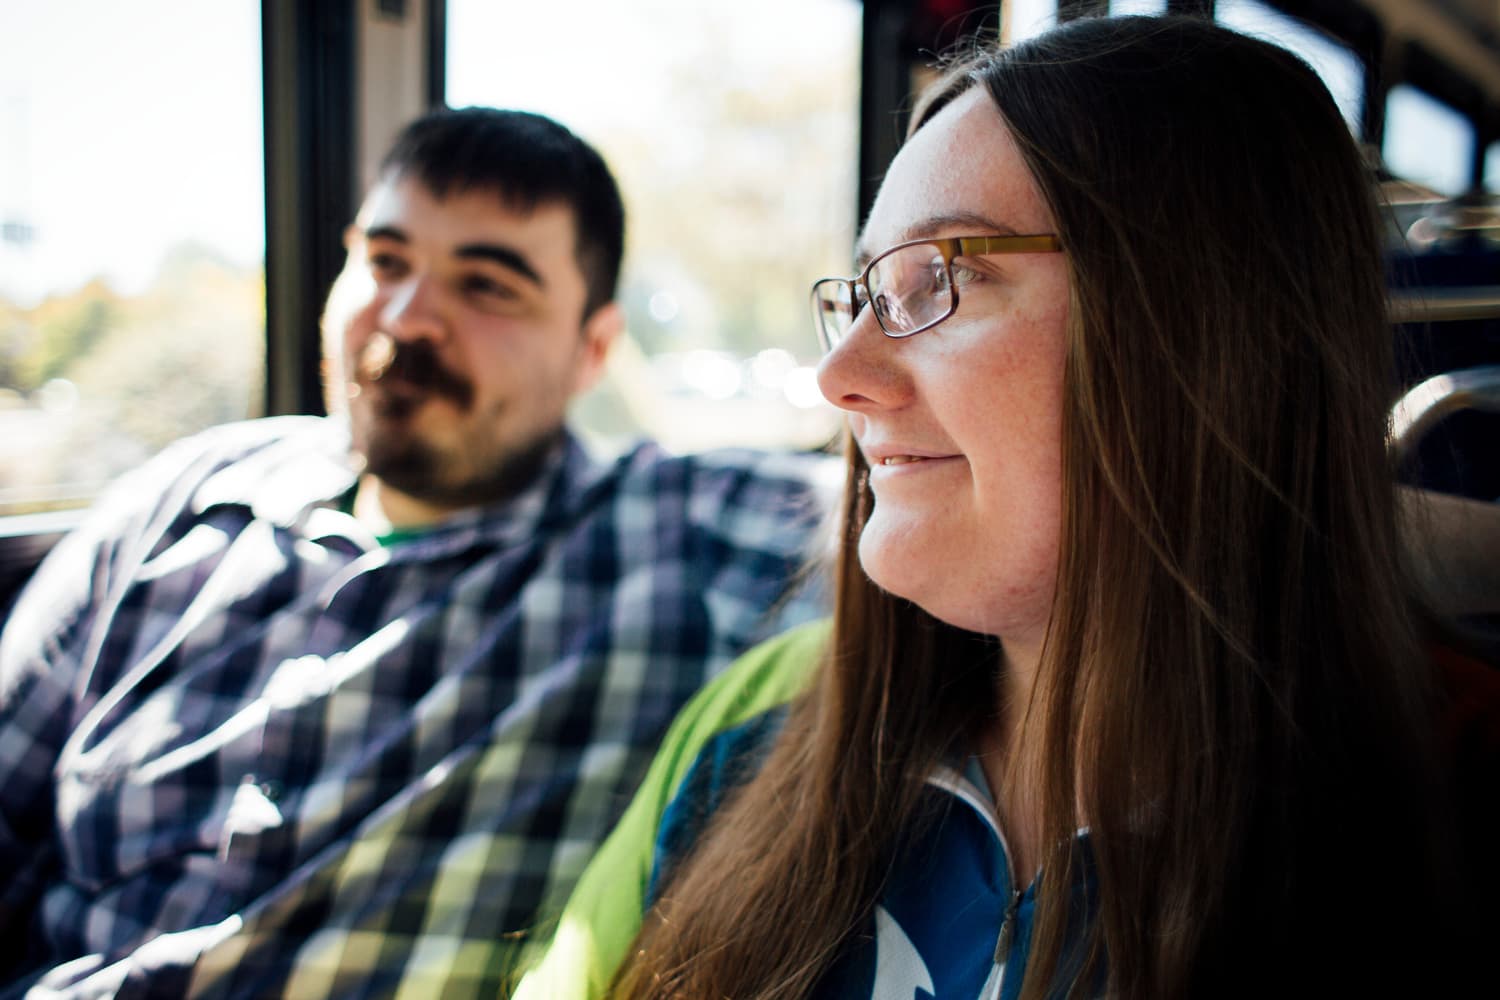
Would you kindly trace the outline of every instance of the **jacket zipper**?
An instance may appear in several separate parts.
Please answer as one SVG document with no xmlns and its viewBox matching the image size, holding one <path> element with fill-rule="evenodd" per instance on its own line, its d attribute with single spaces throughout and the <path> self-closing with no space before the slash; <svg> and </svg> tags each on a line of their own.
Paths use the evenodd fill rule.
<svg viewBox="0 0 1500 1000">
<path fill-rule="evenodd" d="M 999 1000 L 1009 966 L 1007 959 L 1014 937 L 1014 927 L 1023 893 L 1018 884 L 1009 844 L 992 808 L 986 805 L 983 799 L 971 790 L 962 775 L 945 769 L 937 776 L 928 778 L 928 783 L 946 791 L 970 805 L 996 836 L 1000 846 L 1007 879 L 1011 889 L 1009 902 L 1003 916 L 993 957 L 991 974 L 981 991 L 982 1000 Z"/>
<path fill-rule="evenodd" d="M 1001 995 L 1006 974 L 1009 970 L 1008 956 L 1014 936 L 1014 927 L 1022 893 L 1013 889 L 1010 900 L 1002 920 L 993 957 L 993 965 L 1000 971 L 998 976 L 993 977 L 993 988 L 986 992 L 985 1000 L 997 1000 Z"/>
</svg>

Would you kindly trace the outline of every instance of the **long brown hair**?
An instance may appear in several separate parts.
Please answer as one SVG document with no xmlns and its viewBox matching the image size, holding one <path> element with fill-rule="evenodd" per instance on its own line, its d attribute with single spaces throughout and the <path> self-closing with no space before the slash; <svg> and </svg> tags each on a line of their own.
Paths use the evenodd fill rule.
<svg viewBox="0 0 1500 1000">
<path fill-rule="evenodd" d="M 1383 443 L 1393 380 L 1376 219 L 1365 168 L 1336 108 L 1312 70 L 1284 51 L 1197 20 L 1124 18 L 1077 21 L 1006 52 L 983 52 L 949 73 L 918 110 L 913 129 L 970 87 L 985 87 L 1021 150 L 1067 246 L 1073 300 L 1065 376 L 1063 525 L 1052 623 L 1020 737 L 1038 753 L 1044 867 L 1024 996 L 1058 992 L 1064 941 L 1083 936 L 1090 964 L 1072 984 L 1136 998 L 1300 992 L 1438 962 L 1415 940 L 1446 908 L 1443 811 L 1428 672 L 1402 568 L 1393 483 Z M 859 568 L 855 544 L 873 503 L 860 455 L 851 448 L 833 640 L 815 689 L 797 705 L 763 770 L 721 813 L 647 918 L 618 984 L 627 996 L 803 997 L 877 900 L 894 840 L 912 819 L 921 782 L 944 754 L 966 751 L 994 714 L 1001 649 L 876 588 Z M 1067 845 L 1086 822 L 1100 891 L 1086 928 L 1071 927 L 1066 894 L 1080 860 Z M 1400 925 L 1401 946 L 1385 948 L 1394 911 L 1421 915 Z"/>
</svg>

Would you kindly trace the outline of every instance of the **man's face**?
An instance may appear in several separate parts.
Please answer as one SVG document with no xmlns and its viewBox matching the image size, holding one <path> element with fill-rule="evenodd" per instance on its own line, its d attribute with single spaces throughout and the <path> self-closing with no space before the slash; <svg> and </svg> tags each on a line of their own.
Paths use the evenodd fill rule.
<svg viewBox="0 0 1500 1000">
<path fill-rule="evenodd" d="M 522 213 L 488 190 L 456 191 L 439 200 L 417 178 L 395 175 L 373 188 L 346 238 L 349 258 L 330 296 L 324 320 L 329 412 L 348 409 L 354 449 L 366 459 L 365 472 L 389 487 L 432 506 L 451 509 L 506 498 L 526 486 L 561 433 L 567 402 L 596 381 L 619 320 L 617 307 L 609 305 L 584 318 L 585 282 L 575 257 L 574 215 L 570 207 L 548 202 Z"/>
</svg>

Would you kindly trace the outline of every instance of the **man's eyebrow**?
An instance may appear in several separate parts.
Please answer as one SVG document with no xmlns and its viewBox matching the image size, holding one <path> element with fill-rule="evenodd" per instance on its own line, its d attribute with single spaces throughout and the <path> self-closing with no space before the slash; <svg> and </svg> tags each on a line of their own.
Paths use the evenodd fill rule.
<svg viewBox="0 0 1500 1000">
<path fill-rule="evenodd" d="M 403 243 L 410 243 L 409 237 L 403 230 L 393 225 L 382 224 L 373 226 L 363 231 L 362 235 L 365 240 L 385 239 Z"/>
<path fill-rule="evenodd" d="M 1020 235 L 1015 228 L 978 213 L 966 212 L 956 212 L 929 216 L 910 225 L 901 230 L 896 240 L 885 246 L 870 249 L 863 234 L 857 244 L 856 269 L 862 271 L 871 259 L 889 247 L 913 241 L 938 237 L 946 234 L 965 235 L 994 235 L 999 236 Z"/>
<path fill-rule="evenodd" d="M 467 260 L 482 260 L 490 262 L 514 272 L 527 279 L 540 288 L 545 289 L 545 282 L 541 275 L 525 256 L 517 250 L 503 245 L 490 243 L 470 243 L 459 246 L 454 252 L 454 256 Z"/>
<path fill-rule="evenodd" d="M 511 271 L 527 279 L 540 288 L 545 288 L 545 282 L 538 271 L 522 253 L 512 248 L 499 244 L 482 242 L 459 245 L 452 254 L 459 259 L 488 261 Z M 405 244 L 412 242 L 405 231 L 393 225 L 379 224 L 363 231 L 363 236 L 366 241 L 383 239 Z"/>
</svg>

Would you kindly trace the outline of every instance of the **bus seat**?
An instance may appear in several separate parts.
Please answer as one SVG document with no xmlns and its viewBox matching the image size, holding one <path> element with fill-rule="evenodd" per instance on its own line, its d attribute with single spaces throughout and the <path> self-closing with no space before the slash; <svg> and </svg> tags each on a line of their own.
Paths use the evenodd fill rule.
<svg viewBox="0 0 1500 1000">
<path fill-rule="evenodd" d="M 1487 198 L 1472 197 L 1425 206 L 1388 253 L 1386 275 L 1398 367 L 1398 391 L 1410 391 L 1404 416 L 1426 416 L 1406 434 L 1396 434 L 1402 483 L 1486 501 L 1500 497 L 1500 462 L 1494 459 L 1496 441 L 1500 441 L 1500 413 L 1494 405 L 1493 380 L 1486 403 L 1481 370 L 1500 366 L 1500 214 Z M 1460 384 L 1443 383 L 1440 378 L 1456 379 Z"/>
<path fill-rule="evenodd" d="M 1500 662 L 1500 494 L 1476 498 L 1447 492 L 1428 475 L 1434 462 L 1442 462 L 1472 484 L 1500 474 L 1500 438 L 1490 432 L 1470 442 L 1455 436 L 1433 443 L 1434 432 L 1459 414 L 1479 414 L 1494 420 L 1500 413 L 1500 365 L 1485 365 L 1433 375 L 1409 389 L 1391 409 L 1390 450 L 1405 480 L 1425 488 L 1404 490 L 1408 553 L 1427 601 L 1440 614 L 1455 623 L 1463 638 L 1491 662 Z"/>
</svg>

